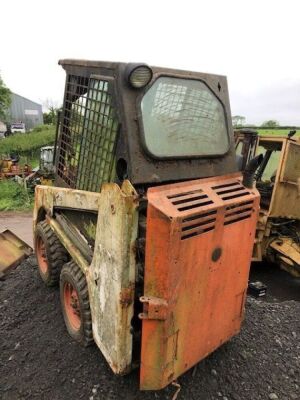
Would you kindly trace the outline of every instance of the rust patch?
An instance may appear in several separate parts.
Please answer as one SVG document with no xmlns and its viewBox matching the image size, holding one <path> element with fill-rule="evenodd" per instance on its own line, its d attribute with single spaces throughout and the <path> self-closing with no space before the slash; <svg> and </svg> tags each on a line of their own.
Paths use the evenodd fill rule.
<svg viewBox="0 0 300 400">
<path fill-rule="evenodd" d="M 133 303 L 134 295 L 134 285 L 131 285 L 131 286 L 127 288 L 123 288 L 120 293 L 120 302 L 122 306 L 123 307 L 127 307 L 131 304 Z"/>
</svg>

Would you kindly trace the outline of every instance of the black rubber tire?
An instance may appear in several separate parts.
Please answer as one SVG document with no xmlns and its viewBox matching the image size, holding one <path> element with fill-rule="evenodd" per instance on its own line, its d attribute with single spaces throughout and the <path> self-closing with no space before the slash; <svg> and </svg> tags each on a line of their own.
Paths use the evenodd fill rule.
<svg viewBox="0 0 300 400">
<path fill-rule="evenodd" d="M 47 262 L 48 264 L 47 271 L 43 272 L 38 261 L 39 272 L 42 279 L 47 286 L 53 286 L 58 285 L 61 269 L 64 264 L 68 261 L 69 257 L 68 253 L 64 247 L 55 233 L 46 221 L 42 221 L 37 224 L 35 232 L 34 245 L 35 243 L 35 249 L 37 249 L 37 241 L 39 237 L 41 238 L 44 243 Z"/>
<path fill-rule="evenodd" d="M 84 274 L 77 264 L 73 261 L 70 261 L 63 266 L 60 276 L 60 294 L 61 306 L 64 319 L 69 335 L 76 341 L 85 347 L 90 346 L 93 342 L 92 323 L 92 319 L 90 307 L 88 289 L 86 279 Z M 65 283 L 70 283 L 77 292 L 79 305 L 81 324 L 79 329 L 74 330 L 68 318 L 66 311 L 64 299 L 64 287 Z"/>
</svg>

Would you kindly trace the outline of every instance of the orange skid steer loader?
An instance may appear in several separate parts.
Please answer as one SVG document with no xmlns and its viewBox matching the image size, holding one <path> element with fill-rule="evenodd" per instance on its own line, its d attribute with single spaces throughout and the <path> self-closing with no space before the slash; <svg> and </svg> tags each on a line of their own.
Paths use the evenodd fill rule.
<svg viewBox="0 0 300 400">
<path fill-rule="evenodd" d="M 35 194 L 34 224 L 35 246 L 40 275 L 47 285 L 60 284 L 61 305 L 68 333 L 85 346 L 94 341 L 116 374 L 127 374 L 136 365 L 140 365 L 140 387 L 144 390 L 161 389 L 239 332 L 242 322 L 251 256 L 259 207 L 259 193 L 253 188 L 251 168 L 247 168 L 244 178 L 237 170 L 226 78 L 221 76 L 133 64 L 62 59 L 61 63 L 67 74 L 63 108 L 55 149 L 55 183 L 53 187 L 37 186 Z"/>
</svg>

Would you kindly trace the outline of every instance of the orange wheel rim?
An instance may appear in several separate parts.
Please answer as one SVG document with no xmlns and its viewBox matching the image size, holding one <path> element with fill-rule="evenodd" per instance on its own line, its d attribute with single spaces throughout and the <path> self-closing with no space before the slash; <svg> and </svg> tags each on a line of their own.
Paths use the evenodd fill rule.
<svg viewBox="0 0 300 400">
<path fill-rule="evenodd" d="M 79 330 L 81 325 L 81 320 L 78 294 L 76 290 L 71 283 L 67 282 L 64 283 L 63 292 L 64 303 L 66 314 L 70 324 L 74 330 Z"/>
<path fill-rule="evenodd" d="M 46 253 L 46 249 L 45 244 L 41 237 L 40 236 L 37 238 L 36 245 L 36 254 L 39 267 L 43 274 L 46 274 L 48 271 L 48 263 Z"/>
</svg>

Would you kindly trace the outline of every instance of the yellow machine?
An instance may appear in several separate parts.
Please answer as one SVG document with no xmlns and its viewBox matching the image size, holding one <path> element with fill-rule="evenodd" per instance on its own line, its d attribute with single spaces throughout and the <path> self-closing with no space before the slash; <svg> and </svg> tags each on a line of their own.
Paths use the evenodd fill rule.
<svg viewBox="0 0 300 400">
<path fill-rule="evenodd" d="M 271 136 L 258 136 L 252 131 L 235 131 L 236 148 L 239 159 L 251 159 L 255 154 L 263 154 L 263 161 L 255 173 L 256 185 L 261 195 L 261 207 L 256 234 L 253 257 L 254 262 L 266 259 L 279 264 L 284 269 L 296 277 L 300 278 L 300 138 L 295 135 L 295 130 L 285 137 Z"/>
</svg>

